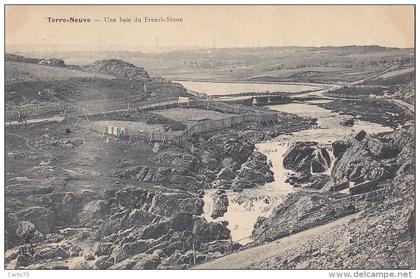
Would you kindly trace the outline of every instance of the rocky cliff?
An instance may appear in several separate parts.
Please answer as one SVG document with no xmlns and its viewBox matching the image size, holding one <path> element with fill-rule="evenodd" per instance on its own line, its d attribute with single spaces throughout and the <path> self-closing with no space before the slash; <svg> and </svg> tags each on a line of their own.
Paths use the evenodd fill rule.
<svg viewBox="0 0 420 279">
<path fill-rule="evenodd" d="M 413 104 L 415 103 L 415 80 L 411 80 L 408 84 L 395 94 L 395 97 L 404 101 L 408 103 Z"/>
<path fill-rule="evenodd" d="M 324 235 L 320 235 L 309 243 L 303 243 L 292 249 L 281 252 L 274 258 L 253 264 L 252 268 L 278 268 L 282 269 L 301 268 L 357 268 L 361 269 L 372 268 L 414 268 L 415 219 L 414 206 L 415 202 L 414 163 L 415 138 L 414 127 L 408 127 L 391 133 L 374 137 L 365 133 L 361 133 L 333 143 L 333 151 L 336 158 L 331 175 L 331 181 L 325 185 L 324 190 L 328 190 L 333 181 L 340 181 L 357 176 L 366 179 L 375 179 L 379 180 L 378 191 L 347 199 L 345 195 L 328 192 L 301 192 L 291 193 L 282 204 L 278 206 L 268 218 L 259 218 L 254 227 L 253 236 L 257 242 L 265 242 L 329 222 L 342 216 L 354 214 L 348 225 L 338 227 Z M 307 158 L 315 144 L 300 144 L 294 150 L 300 150 L 300 158 Z"/>
</svg>

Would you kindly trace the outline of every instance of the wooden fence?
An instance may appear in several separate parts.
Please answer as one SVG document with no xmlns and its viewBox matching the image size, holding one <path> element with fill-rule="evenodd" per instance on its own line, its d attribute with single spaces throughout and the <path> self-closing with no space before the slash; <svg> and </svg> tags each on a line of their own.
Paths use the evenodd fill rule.
<svg viewBox="0 0 420 279">
<path fill-rule="evenodd" d="M 255 108 L 239 105 L 233 105 L 210 100 L 191 99 L 188 101 L 181 101 L 177 98 L 172 98 L 156 101 L 141 101 L 143 95 L 136 95 L 131 97 L 96 101 L 77 102 L 72 104 L 55 103 L 51 103 L 40 105 L 36 105 L 13 109 L 6 110 L 6 121 L 18 120 L 20 110 L 25 116 L 30 117 L 43 116 L 51 114 L 64 114 L 74 116 L 92 115 L 109 113 L 119 111 L 142 110 L 153 110 L 177 106 L 182 107 L 192 107 L 213 110 L 226 113 L 243 114 L 262 114 L 264 112 Z"/>
<path fill-rule="evenodd" d="M 71 104 L 53 103 L 34 105 L 11 109 L 6 109 L 5 120 L 8 121 L 18 120 L 20 111 L 27 117 L 44 116 L 54 114 L 65 114 L 75 116 L 90 115 L 106 113 L 118 111 L 125 111 L 129 110 L 142 100 L 143 95 L 134 95 L 129 97 L 95 101 L 90 101 L 78 102 Z"/>
<path fill-rule="evenodd" d="M 208 132 L 236 126 L 240 125 L 240 124 L 253 122 L 254 123 L 266 123 L 273 122 L 277 121 L 277 114 L 265 114 L 263 115 L 245 115 L 233 116 L 221 119 L 204 121 L 190 126 L 188 127 L 186 132 L 188 136 L 195 134 L 205 133 Z"/>
<path fill-rule="evenodd" d="M 193 153 L 195 149 L 194 144 L 188 141 L 190 137 L 195 134 L 205 133 L 232 127 L 245 123 L 253 122 L 266 123 L 277 121 L 277 114 L 266 114 L 264 115 L 245 115 L 233 116 L 221 119 L 204 121 L 190 126 L 183 132 L 163 131 L 138 130 L 128 129 L 130 137 L 125 140 L 134 141 L 141 139 L 150 142 L 164 142 L 171 143 L 175 145 L 183 147 Z M 109 134 L 108 124 L 97 122 L 90 122 L 90 129 L 95 132 L 101 134 Z M 126 127 L 114 127 L 122 129 Z M 115 137 L 115 134 L 111 135 Z"/>
</svg>

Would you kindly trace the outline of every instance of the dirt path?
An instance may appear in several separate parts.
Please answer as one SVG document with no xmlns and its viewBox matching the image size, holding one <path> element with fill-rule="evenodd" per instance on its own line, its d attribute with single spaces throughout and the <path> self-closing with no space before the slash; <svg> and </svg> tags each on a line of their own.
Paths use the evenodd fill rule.
<svg viewBox="0 0 420 279">
<path fill-rule="evenodd" d="M 6 122 L 6 126 L 15 125 L 23 125 L 36 123 L 45 122 L 60 122 L 64 120 L 64 117 L 60 116 L 53 116 L 51 117 L 41 118 L 29 119 L 25 122 L 14 121 Z"/>
<path fill-rule="evenodd" d="M 354 217 L 357 213 L 339 219 L 327 224 L 321 225 L 280 239 L 266 244 L 240 251 L 194 267 L 192 269 L 248 269 L 250 265 L 260 262 L 280 254 L 285 248 L 289 249 L 303 244 L 312 238 L 326 233 L 335 227 L 345 224 Z"/>
</svg>

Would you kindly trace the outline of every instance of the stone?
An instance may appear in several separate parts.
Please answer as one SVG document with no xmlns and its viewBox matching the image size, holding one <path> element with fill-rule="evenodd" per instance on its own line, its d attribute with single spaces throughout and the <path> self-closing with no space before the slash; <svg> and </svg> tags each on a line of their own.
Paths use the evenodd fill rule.
<svg viewBox="0 0 420 279">
<path fill-rule="evenodd" d="M 209 224 L 210 234 L 209 239 L 210 241 L 215 240 L 220 240 L 229 239 L 230 237 L 230 230 L 226 228 L 224 224 L 221 222 L 210 222 Z"/>
<path fill-rule="evenodd" d="M 114 244 L 110 242 L 106 243 L 97 242 L 94 246 L 92 250 L 93 254 L 97 256 L 109 256 L 112 252 Z"/>
<path fill-rule="evenodd" d="M 114 259 L 111 257 L 107 256 L 104 256 L 100 257 L 96 260 L 95 265 L 98 269 L 105 270 L 109 268 L 113 265 L 114 265 Z"/>
<path fill-rule="evenodd" d="M 250 158 L 241 166 L 237 179 L 235 182 L 234 188 L 255 187 L 255 186 L 265 184 L 265 183 L 274 181 L 273 173 L 270 168 L 270 166 L 267 162 L 267 157 L 263 154 L 259 152 L 254 152 Z M 245 181 L 242 183 L 237 181 L 241 181 Z"/>
<path fill-rule="evenodd" d="M 342 156 L 348 147 L 348 145 L 345 141 L 341 140 L 338 140 L 332 143 L 333 153 L 334 157 L 336 157 L 337 158 Z"/>
<path fill-rule="evenodd" d="M 208 242 L 210 238 L 210 226 L 208 222 L 206 221 L 204 217 L 195 217 L 193 220 L 193 226 L 192 231 L 194 235 L 204 242 Z"/>
<path fill-rule="evenodd" d="M 170 218 L 170 228 L 174 230 L 175 231 L 191 231 L 192 227 L 192 214 L 183 212 L 175 212 Z"/>
<path fill-rule="evenodd" d="M 84 257 L 84 258 L 86 261 L 90 261 L 95 260 L 95 257 L 91 254 L 86 254 Z"/>
<path fill-rule="evenodd" d="M 156 269 L 159 264 L 160 264 L 160 260 L 154 255 L 142 253 L 139 253 L 133 257 L 125 260 L 113 265 L 108 269 L 137 269 L 139 270 Z"/>
<path fill-rule="evenodd" d="M 198 215 L 202 213 L 204 204 L 203 200 L 198 197 L 193 196 L 186 193 L 157 193 L 153 198 L 152 203 L 150 207 L 149 212 L 159 215 L 170 217 L 174 212 L 185 212 L 190 213 L 194 215 Z"/>
<path fill-rule="evenodd" d="M 232 183 L 232 182 L 227 180 L 221 179 L 216 179 L 211 183 L 211 187 L 213 188 L 220 189 L 229 189 L 231 187 Z"/>
<path fill-rule="evenodd" d="M 28 221 L 35 225 L 37 229 L 38 230 L 42 233 L 44 234 L 49 233 L 51 232 L 56 220 L 54 212 L 49 209 L 45 207 L 37 206 L 33 206 L 35 207 L 30 207 L 26 209 L 22 210 L 17 213 L 19 219 L 23 221 Z"/>
<path fill-rule="evenodd" d="M 216 218 L 221 217 L 227 212 L 227 207 L 228 209 L 229 202 L 228 198 L 226 194 L 221 194 L 223 195 L 214 195 L 212 196 L 213 200 L 213 209 L 211 215 L 212 218 Z"/>
<path fill-rule="evenodd" d="M 315 159 L 312 159 L 311 162 L 311 167 L 312 173 L 322 173 L 326 171 L 326 169 L 319 160 Z"/>
<path fill-rule="evenodd" d="M 140 236 L 142 239 L 157 239 L 168 233 L 170 229 L 171 225 L 168 221 L 161 221 L 159 222 L 150 224 L 145 226 L 142 230 L 142 232 Z"/>
<path fill-rule="evenodd" d="M 287 169 L 292 170 L 296 172 L 301 172 L 310 173 L 311 163 L 310 165 L 311 160 L 316 156 L 314 154 L 316 142 L 296 142 L 288 149 L 284 155 L 283 166 Z"/>
<path fill-rule="evenodd" d="M 90 225 L 95 223 L 99 220 L 104 218 L 106 215 L 108 211 L 108 207 L 105 201 L 101 200 L 95 200 L 97 201 L 92 201 L 86 204 L 81 211 L 78 216 L 79 222 L 83 225 Z"/>
<path fill-rule="evenodd" d="M 31 258 L 29 256 L 25 255 L 18 255 L 16 259 L 16 266 L 19 267 L 25 267 L 31 264 Z"/>
<path fill-rule="evenodd" d="M 223 167 L 218 173 L 216 177 L 216 179 L 222 180 L 220 179 L 226 180 L 230 180 L 234 179 L 236 175 L 232 169 L 228 167 Z"/>
<path fill-rule="evenodd" d="M 342 125 L 345 126 L 350 127 L 354 126 L 354 119 L 352 118 L 350 119 L 345 120 L 339 123 Z"/>
<path fill-rule="evenodd" d="M 367 133 L 363 130 L 362 130 L 358 132 L 354 135 L 354 139 L 360 142 L 366 137 Z"/>
<path fill-rule="evenodd" d="M 35 225 L 30 222 L 26 221 L 19 221 L 17 225 L 16 234 L 18 237 L 23 238 L 32 238 L 32 236 L 35 232 L 36 228 L 35 229 Z"/>
</svg>

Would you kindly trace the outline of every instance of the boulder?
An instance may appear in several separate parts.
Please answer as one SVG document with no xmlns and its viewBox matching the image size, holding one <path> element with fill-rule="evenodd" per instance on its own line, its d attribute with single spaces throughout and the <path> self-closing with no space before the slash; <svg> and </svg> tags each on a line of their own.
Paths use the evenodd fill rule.
<svg viewBox="0 0 420 279">
<path fill-rule="evenodd" d="M 114 245 L 114 244 L 110 242 L 106 243 L 97 242 L 92 249 L 93 254 L 97 256 L 109 256 L 112 252 Z"/>
<path fill-rule="evenodd" d="M 70 257 L 70 253 L 66 251 L 71 249 L 64 249 L 63 247 L 59 246 L 48 246 L 36 251 L 35 258 L 39 261 L 48 261 L 53 260 L 66 259 Z"/>
<path fill-rule="evenodd" d="M 307 186 L 307 188 L 317 189 L 319 190 L 323 188 L 329 180 L 329 176 L 328 175 L 324 175 L 321 174 L 317 175 L 312 175 L 309 180 Z"/>
<path fill-rule="evenodd" d="M 229 239 L 230 237 L 230 230 L 226 228 L 224 223 L 222 222 L 210 222 L 209 225 L 210 232 L 209 239 L 210 241 L 215 240 L 220 240 Z"/>
<path fill-rule="evenodd" d="M 411 238 L 411 239 L 415 239 L 415 229 L 416 223 L 415 225 L 416 220 L 415 215 L 415 211 L 414 209 L 410 209 L 409 214 L 409 218 L 408 216 L 407 222 L 408 232 Z"/>
<path fill-rule="evenodd" d="M 203 212 L 203 208 L 204 204 L 203 200 L 198 197 L 193 196 L 186 193 L 159 193 L 154 196 L 150 207 L 149 212 L 159 215 L 170 217 L 173 213 L 178 212 L 184 212 L 189 213 L 195 215 L 199 215 Z"/>
<path fill-rule="evenodd" d="M 364 130 L 362 130 L 358 132 L 354 135 L 354 139 L 360 142 L 364 139 L 367 134 Z"/>
<path fill-rule="evenodd" d="M 54 212 L 47 208 L 38 206 L 34 206 L 17 212 L 18 219 L 24 221 L 28 221 L 36 226 L 37 230 L 44 234 L 51 232 L 54 226 L 56 218 Z"/>
<path fill-rule="evenodd" d="M 145 239 L 157 239 L 168 233 L 170 229 L 171 225 L 168 221 L 161 221 L 159 222 L 150 224 L 145 226 L 142 230 L 141 235 L 140 233 L 140 238 Z"/>
<path fill-rule="evenodd" d="M 140 270 L 149 269 L 156 269 L 160 262 L 159 258 L 155 255 L 151 254 L 139 253 L 133 257 L 125 260 L 113 265 L 108 269 L 136 269 Z"/>
<path fill-rule="evenodd" d="M 311 160 L 316 156 L 314 154 L 316 142 L 296 142 L 288 149 L 284 155 L 283 164 L 286 169 L 292 170 L 296 172 L 301 172 L 310 173 L 311 164 Z"/>
<path fill-rule="evenodd" d="M 254 152 L 250 158 L 241 166 L 237 179 L 238 180 L 247 181 L 251 182 L 255 185 L 260 185 L 265 183 L 274 181 L 274 177 L 269 165 L 267 162 L 267 157 L 263 154 L 259 152 Z"/>
<path fill-rule="evenodd" d="M 16 259 L 16 266 L 19 267 L 25 267 L 31 264 L 32 260 L 31 262 L 31 257 L 27 255 L 18 255 Z"/>
<path fill-rule="evenodd" d="M 19 221 L 17 225 L 16 234 L 18 237 L 27 239 L 28 238 L 32 237 L 36 230 L 35 225 L 27 221 Z"/>
<path fill-rule="evenodd" d="M 221 217 L 227 212 L 227 207 L 228 209 L 229 202 L 228 198 L 226 194 L 221 194 L 223 195 L 213 195 L 213 209 L 211 215 L 212 218 L 216 218 Z"/>
<path fill-rule="evenodd" d="M 353 118 L 345 120 L 339 123 L 344 126 L 350 127 L 354 126 L 355 122 L 354 124 L 354 119 Z"/>
<path fill-rule="evenodd" d="M 322 173 L 326 171 L 326 169 L 324 165 L 318 160 L 316 159 L 312 159 L 311 162 L 311 167 L 312 173 Z"/>
<path fill-rule="evenodd" d="M 91 261 L 95 260 L 95 257 L 91 254 L 86 254 L 84 257 L 85 260 L 87 261 Z"/>
<path fill-rule="evenodd" d="M 170 228 L 174 230 L 175 231 L 187 231 L 185 230 L 191 231 L 192 227 L 192 214 L 183 212 L 176 212 L 171 216 L 170 221 Z"/>
<path fill-rule="evenodd" d="M 336 157 L 337 158 L 342 156 L 342 155 L 346 150 L 349 146 L 344 140 L 338 140 L 332 143 L 333 153 L 334 157 Z"/>
<path fill-rule="evenodd" d="M 101 220 L 105 218 L 108 212 L 109 207 L 107 203 L 105 201 L 101 200 L 95 200 L 97 201 L 92 201 L 88 203 L 83 207 L 82 211 L 78 214 L 79 223 L 85 226 L 91 226 L 89 225 L 94 224 L 99 220 Z"/>
<path fill-rule="evenodd" d="M 232 182 L 224 179 L 216 179 L 211 183 L 211 187 L 217 189 L 230 189 Z"/>
<path fill-rule="evenodd" d="M 191 154 L 184 152 L 180 152 L 172 150 L 168 150 L 166 151 L 160 152 L 157 156 L 157 161 L 161 164 L 166 166 L 173 167 L 181 169 L 187 169 L 192 171 L 196 170 L 197 166 L 198 166 L 199 162 L 197 158 Z"/>
<path fill-rule="evenodd" d="M 216 179 L 230 180 L 234 179 L 236 175 L 232 169 L 228 167 L 223 167 L 218 173 L 216 177 Z"/>
<path fill-rule="evenodd" d="M 221 169 L 226 168 L 228 168 L 232 170 L 236 170 L 239 169 L 240 165 L 234 160 L 230 157 L 225 157 L 221 163 Z"/>
<path fill-rule="evenodd" d="M 204 217 L 194 217 L 193 222 L 193 226 L 192 231 L 196 237 L 198 237 L 201 241 L 206 242 L 208 242 L 210 238 L 210 226 L 208 222 L 206 221 Z"/>
<path fill-rule="evenodd" d="M 137 255 L 137 254 L 146 252 L 150 248 L 150 242 L 146 240 L 137 240 L 137 241 L 126 243 L 121 246 L 114 247 L 111 257 L 115 259 L 115 263 L 118 263 L 132 257 L 132 256 Z"/>
<path fill-rule="evenodd" d="M 96 260 L 95 265 L 98 269 L 105 270 L 114 265 L 114 259 L 111 257 L 107 256 L 104 256 L 100 257 Z"/>
<path fill-rule="evenodd" d="M 60 59 L 49 57 L 50 58 L 42 59 L 39 62 L 40 65 L 47 65 L 57 67 L 64 67 L 66 66 L 65 62 L 61 59 Z"/>
</svg>

